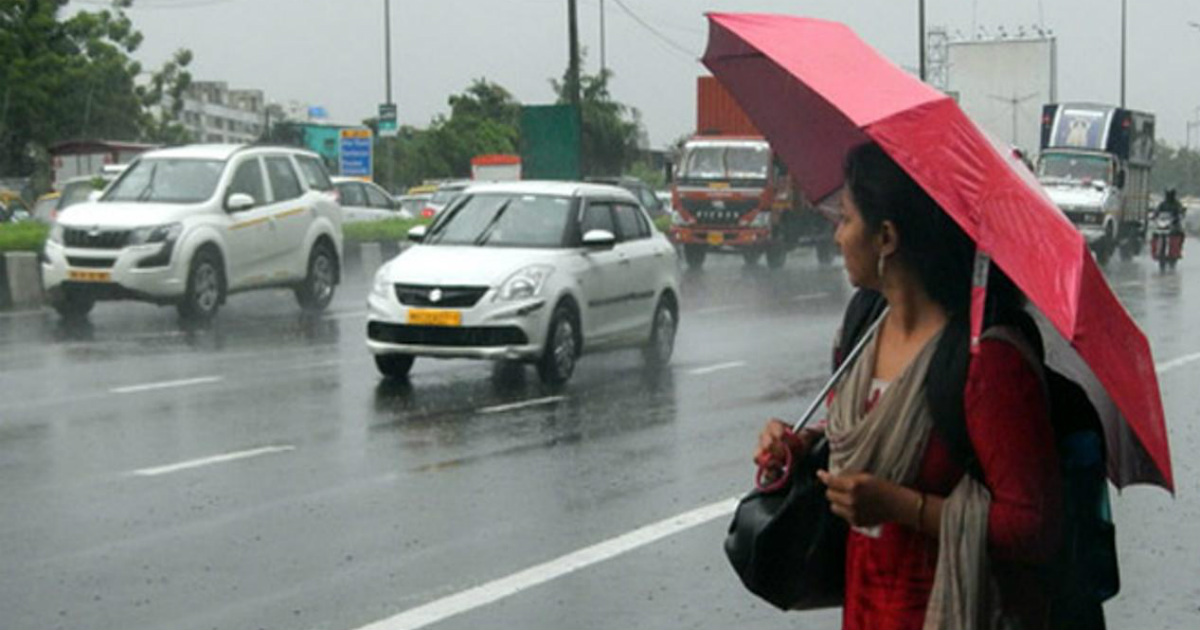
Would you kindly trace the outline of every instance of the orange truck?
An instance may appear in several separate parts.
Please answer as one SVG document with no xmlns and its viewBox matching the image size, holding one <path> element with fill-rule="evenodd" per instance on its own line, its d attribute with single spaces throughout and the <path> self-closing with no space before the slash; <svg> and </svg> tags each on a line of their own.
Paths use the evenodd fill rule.
<svg viewBox="0 0 1200 630">
<path fill-rule="evenodd" d="M 740 253 L 747 264 L 754 265 L 764 256 L 770 269 L 782 267 L 789 251 L 801 246 L 814 246 L 822 264 L 831 261 L 835 252 L 832 220 L 804 201 L 784 166 L 767 141 L 725 89 L 712 76 L 701 76 L 697 83 L 697 133 L 684 143 L 672 182 L 673 221 L 668 233 L 671 240 L 682 248 L 689 268 L 699 270 L 710 252 Z"/>
</svg>

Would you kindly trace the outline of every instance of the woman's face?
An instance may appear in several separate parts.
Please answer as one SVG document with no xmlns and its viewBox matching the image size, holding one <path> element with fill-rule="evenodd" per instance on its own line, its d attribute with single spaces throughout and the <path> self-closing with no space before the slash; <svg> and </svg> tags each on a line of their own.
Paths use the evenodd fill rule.
<svg viewBox="0 0 1200 630">
<path fill-rule="evenodd" d="M 840 217 L 835 233 L 835 240 L 841 251 L 844 265 L 852 285 L 862 288 L 878 288 L 879 280 L 877 272 L 878 258 L 878 248 L 873 235 L 869 229 L 853 199 L 848 186 L 844 186 L 840 196 Z"/>
</svg>

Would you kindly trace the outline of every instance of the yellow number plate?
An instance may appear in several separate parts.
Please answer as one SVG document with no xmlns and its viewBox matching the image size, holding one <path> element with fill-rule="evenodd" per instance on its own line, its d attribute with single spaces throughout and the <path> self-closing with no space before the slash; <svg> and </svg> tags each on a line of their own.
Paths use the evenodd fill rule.
<svg viewBox="0 0 1200 630">
<path fill-rule="evenodd" d="M 88 282 L 111 282 L 111 273 L 106 271 L 90 271 L 68 270 L 68 279 L 73 281 Z"/>
<path fill-rule="evenodd" d="M 707 235 L 707 242 L 712 245 L 720 245 L 724 242 L 724 237 L 723 233 L 719 232 L 709 232 Z"/>
<path fill-rule="evenodd" d="M 407 323 L 417 325 L 448 326 L 454 327 L 461 326 L 462 315 L 460 311 L 446 310 L 420 309 L 410 309 L 408 312 Z"/>
</svg>

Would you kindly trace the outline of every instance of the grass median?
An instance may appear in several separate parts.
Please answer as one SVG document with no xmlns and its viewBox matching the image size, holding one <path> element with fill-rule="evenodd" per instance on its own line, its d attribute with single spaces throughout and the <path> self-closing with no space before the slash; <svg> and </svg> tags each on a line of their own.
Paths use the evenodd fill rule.
<svg viewBox="0 0 1200 630">
<path fill-rule="evenodd" d="M 0 253 L 11 252 L 37 252 L 41 250 L 49 231 L 49 225 L 34 222 L 21 222 L 17 223 L 6 223 L 0 224 Z"/>
</svg>

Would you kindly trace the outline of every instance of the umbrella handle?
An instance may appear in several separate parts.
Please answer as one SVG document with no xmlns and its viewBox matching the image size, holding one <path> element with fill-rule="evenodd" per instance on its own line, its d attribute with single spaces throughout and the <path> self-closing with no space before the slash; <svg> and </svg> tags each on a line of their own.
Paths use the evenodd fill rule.
<svg viewBox="0 0 1200 630">
<path fill-rule="evenodd" d="M 833 374 L 800 418 L 794 424 L 792 428 L 793 432 L 797 432 L 807 424 L 821 404 L 862 352 L 867 344 L 879 327 L 890 309 L 890 305 L 884 309 L 866 332 L 860 338 L 853 348 L 839 365 Z"/>
</svg>

